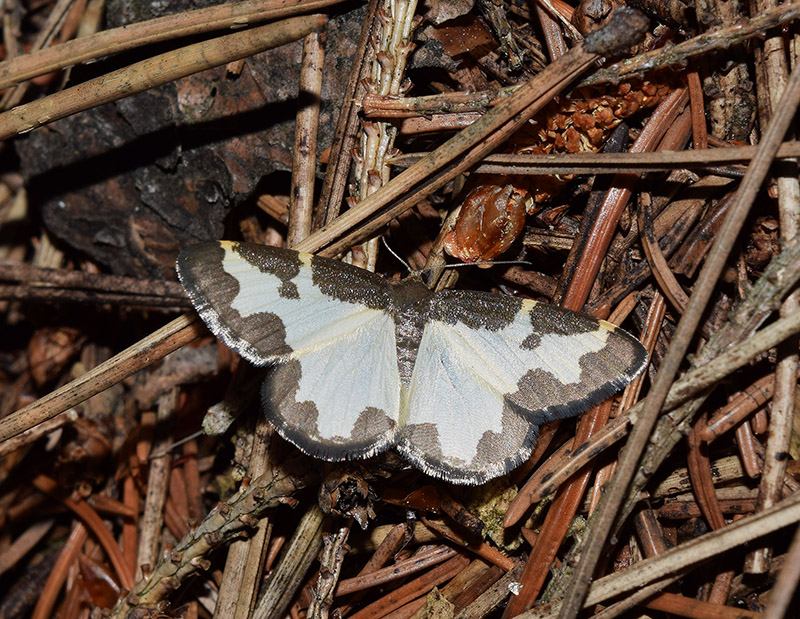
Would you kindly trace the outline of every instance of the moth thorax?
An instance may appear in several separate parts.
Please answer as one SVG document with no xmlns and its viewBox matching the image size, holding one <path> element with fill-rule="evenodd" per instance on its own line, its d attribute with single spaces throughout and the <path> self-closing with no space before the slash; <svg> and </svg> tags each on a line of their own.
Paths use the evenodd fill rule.
<svg viewBox="0 0 800 619">
<path fill-rule="evenodd" d="M 431 291 L 420 282 L 415 280 L 406 280 L 395 286 L 393 315 L 395 320 L 395 330 L 399 373 L 402 385 L 406 388 L 410 383 L 411 377 L 429 310 L 428 308 L 432 295 Z"/>
</svg>

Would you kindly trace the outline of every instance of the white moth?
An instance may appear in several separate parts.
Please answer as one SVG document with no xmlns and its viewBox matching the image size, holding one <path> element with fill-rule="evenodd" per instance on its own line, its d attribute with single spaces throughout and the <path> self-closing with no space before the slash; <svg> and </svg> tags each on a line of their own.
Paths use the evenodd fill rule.
<svg viewBox="0 0 800 619">
<path fill-rule="evenodd" d="M 632 380 L 646 365 L 646 352 L 640 343 L 628 333 L 602 320 L 547 304 L 477 291 L 430 292 L 422 283 L 409 280 L 394 286 L 376 274 L 343 263 L 286 249 L 223 241 L 192 246 L 181 253 L 177 265 L 179 277 L 199 314 L 217 337 L 256 366 L 273 365 L 261 390 L 264 412 L 281 435 L 308 454 L 333 461 L 368 457 L 392 447 L 427 474 L 458 484 L 479 484 L 514 469 L 530 455 L 541 424 L 556 418 L 576 415 L 604 399 Z"/>
</svg>

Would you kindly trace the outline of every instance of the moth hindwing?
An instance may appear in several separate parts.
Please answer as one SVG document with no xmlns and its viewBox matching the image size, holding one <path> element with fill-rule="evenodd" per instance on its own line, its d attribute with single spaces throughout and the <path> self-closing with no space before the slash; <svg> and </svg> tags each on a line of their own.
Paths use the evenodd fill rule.
<svg viewBox="0 0 800 619">
<path fill-rule="evenodd" d="M 530 455 L 541 423 L 560 417 L 579 414 L 621 388 L 645 368 L 646 354 L 640 343 L 627 332 L 589 316 L 549 305 L 489 293 L 462 291 L 432 292 L 414 280 L 392 285 L 376 274 L 333 260 L 279 248 L 223 241 L 192 246 L 180 254 L 177 266 L 179 277 L 199 314 L 217 337 L 252 363 L 272 366 L 262 388 L 263 411 L 281 435 L 307 453 L 330 461 L 367 457 L 393 446 L 424 472 L 454 483 L 477 484 L 510 471 Z"/>
</svg>

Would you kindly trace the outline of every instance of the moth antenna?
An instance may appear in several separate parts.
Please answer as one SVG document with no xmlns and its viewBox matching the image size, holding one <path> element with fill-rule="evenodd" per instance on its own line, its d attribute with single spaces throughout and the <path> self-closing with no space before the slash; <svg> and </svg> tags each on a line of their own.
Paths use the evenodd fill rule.
<svg viewBox="0 0 800 619">
<path fill-rule="evenodd" d="M 386 236 L 380 236 L 383 244 L 389 253 L 397 259 L 405 268 L 409 273 L 414 273 L 409 264 L 397 253 L 393 250 L 386 240 Z"/>
<path fill-rule="evenodd" d="M 204 432 L 201 430 L 188 435 L 183 438 L 173 442 L 160 451 L 155 453 L 150 454 L 149 459 L 150 461 L 166 456 L 176 448 L 193 439 L 204 436 Z"/>
<path fill-rule="evenodd" d="M 460 263 L 447 264 L 439 266 L 427 267 L 421 270 L 421 272 L 430 271 L 437 269 L 445 269 L 475 266 L 488 265 L 492 266 L 499 265 L 520 265 L 533 266 L 533 263 L 528 261 L 515 260 L 511 261 L 486 261 L 482 262 Z"/>
</svg>

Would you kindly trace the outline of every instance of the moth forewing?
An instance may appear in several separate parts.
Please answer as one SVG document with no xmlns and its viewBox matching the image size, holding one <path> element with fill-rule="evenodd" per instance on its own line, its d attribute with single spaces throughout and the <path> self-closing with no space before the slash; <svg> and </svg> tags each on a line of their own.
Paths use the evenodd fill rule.
<svg viewBox="0 0 800 619">
<path fill-rule="evenodd" d="M 524 370 L 518 381 L 518 389 L 507 396 L 532 422 L 540 424 L 553 419 L 578 414 L 601 402 L 624 386 L 644 369 L 647 359 L 646 351 L 633 336 L 612 324 L 582 313 L 574 312 L 548 304 L 525 302 L 519 320 L 531 334 L 522 339 L 518 349 Z"/>
<path fill-rule="evenodd" d="M 283 436 L 309 454 L 332 461 L 371 455 L 395 443 L 400 394 L 393 317 L 379 306 L 389 304 L 389 285 L 376 275 L 348 265 L 288 250 L 255 245 L 222 242 L 192 247 L 182 252 L 177 269 L 196 307 L 213 332 L 229 346 L 257 365 L 274 364 L 262 389 L 262 401 L 268 418 Z"/>
</svg>

